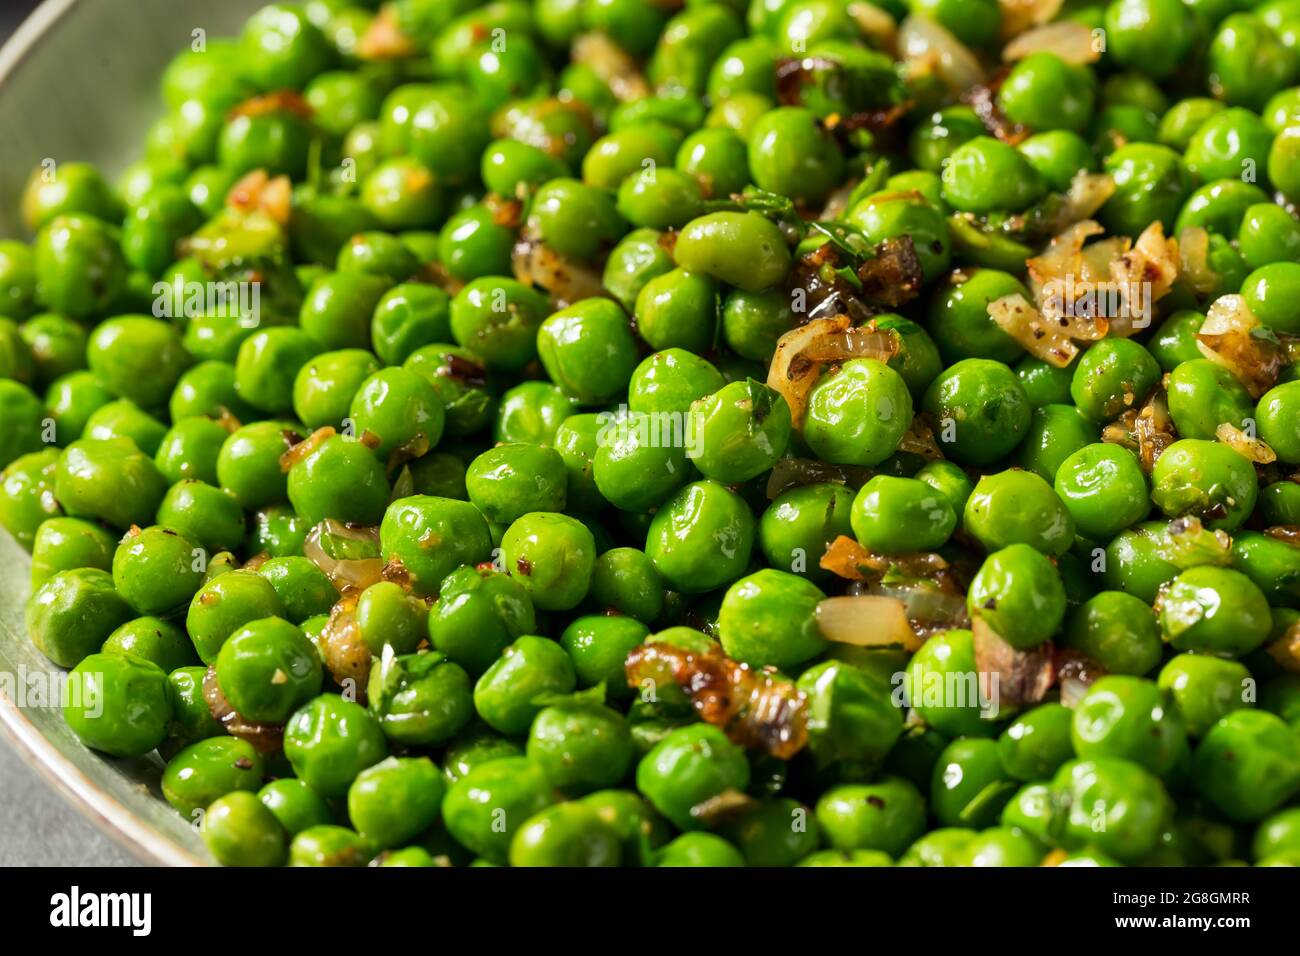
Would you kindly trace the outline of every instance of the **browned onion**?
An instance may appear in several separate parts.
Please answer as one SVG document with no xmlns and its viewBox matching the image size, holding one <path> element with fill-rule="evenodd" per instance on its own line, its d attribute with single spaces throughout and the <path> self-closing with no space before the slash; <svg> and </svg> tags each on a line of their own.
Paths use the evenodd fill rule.
<svg viewBox="0 0 1300 956">
<path fill-rule="evenodd" d="M 1259 438 L 1248 435 L 1243 431 L 1230 423 L 1224 422 L 1216 427 L 1216 438 L 1250 461 L 1256 464 L 1268 464 L 1277 460 L 1276 454 L 1270 446 Z"/>
<path fill-rule="evenodd" d="M 539 240 L 524 237 L 517 242 L 512 251 L 512 265 L 515 278 L 523 284 L 540 288 L 547 292 L 556 306 L 562 308 L 582 299 L 608 297 L 600 275 L 588 266 L 576 264 L 564 258 Z"/>
<path fill-rule="evenodd" d="M 1021 650 L 1014 647 L 988 625 L 984 618 L 976 618 L 971 625 L 977 674 L 996 676 L 997 686 L 994 695 L 999 713 L 1004 705 L 1010 708 L 1041 702 L 1052 685 L 1056 674 L 1053 662 L 1053 646 L 1049 641 L 1029 650 Z"/>
<path fill-rule="evenodd" d="M 1260 323 L 1251 311 L 1242 296 L 1235 294 L 1220 296 L 1209 308 L 1206 319 L 1196 337 L 1198 349 L 1204 357 L 1228 369 L 1245 385 L 1252 397 L 1257 399 L 1275 385 L 1285 363 L 1285 354 L 1277 342 L 1254 334 Z"/>
<path fill-rule="evenodd" d="M 985 71 L 974 54 L 949 31 L 925 16 L 913 14 L 905 18 L 899 27 L 897 38 L 898 54 L 914 71 L 935 73 L 953 92 L 961 92 L 983 83 Z"/>
<path fill-rule="evenodd" d="M 384 579 L 384 561 L 379 557 L 355 559 L 337 559 L 327 553 L 321 544 L 322 534 L 326 532 L 334 536 L 372 543 L 377 547 L 379 538 L 378 528 L 349 526 L 333 519 L 326 519 L 309 530 L 304 542 L 304 555 L 321 569 L 341 593 L 350 589 L 361 590 Z"/>
<path fill-rule="evenodd" d="M 792 420 L 796 428 L 801 428 L 807 404 L 807 397 L 828 364 L 842 362 L 853 358 L 870 357 L 886 363 L 898 352 L 898 340 L 894 332 L 871 327 L 855 328 L 847 315 L 840 314 L 827 318 L 815 319 L 782 335 L 770 365 L 767 384 L 782 395 L 791 409 Z"/>
<path fill-rule="evenodd" d="M 1066 62 L 1078 65 L 1088 64 L 1098 61 L 1101 55 L 1091 30 L 1081 22 L 1066 20 L 1034 27 L 1018 35 L 1005 46 L 1002 54 L 1004 61 L 1012 62 L 1039 52 L 1050 52 Z"/>
</svg>

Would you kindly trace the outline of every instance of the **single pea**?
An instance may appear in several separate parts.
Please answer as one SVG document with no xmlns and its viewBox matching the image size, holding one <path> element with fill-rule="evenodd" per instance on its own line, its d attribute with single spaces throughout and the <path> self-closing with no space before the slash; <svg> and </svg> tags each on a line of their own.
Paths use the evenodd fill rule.
<svg viewBox="0 0 1300 956">
<path fill-rule="evenodd" d="M 1227 446 L 1216 442 L 1194 439 L 1182 439 L 1167 448 L 1157 461 L 1150 475 L 1153 503 L 1170 518 L 1188 515 L 1199 517 L 1212 529 L 1236 529 L 1253 511 L 1258 492 L 1258 482 L 1252 464 Z"/>
<path fill-rule="evenodd" d="M 471 683 L 465 670 L 439 653 L 420 653 L 400 656 L 385 655 L 371 670 L 367 691 L 370 710 L 389 739 L 404 745 L 438 745 L 453 739 L 474 717 Z"/>
<path fill-rule="evenodd" d="M 1070 513 L 1045 480 L 1032 472 L 1011 469 L 980 478 L 966 504 L 963 514 L 963 529 L 991 551 L 1019 543 L 1028 544 L 1048 555 L 1061 556 L 1073 544 L 1075 528 Z"/>
<path fill-rule="evenodd" d="M 893 698 L 891 686 L 874 674 L 845 661 L 831 660 L 810 667 L 799 676 L 796 687 L 807 697 L 810 711 L 819 714 L 809 725 L 809 746 L 819 761 L 839 762 L 842 767 L 858 767 L 869 771 L 881 762 L 899 739 L 903 731 L 903 714 Z"/>
<path fill-rule="evenodd" d="M 438 767 L 427 757 L 389 757 L 361 772 L 348 788 L 347 801 L 349 819 L 360 835 L 375 847 L 385 848 L 399 846 L 418 835 L 436 820 L 447 786 Z"/>
<path fill-rule="evenodd" d="M 1038 131 L 1063 129 L 1079 132 L 1085 128 L 1093 112 L 1095 97 L 1095 81 L 1086 68 L 1068 63 L 1053 53 L 1043 51 L 1030 54 L 1017 62 L 1001 84 L 997 95 L 998 105 L 1010 120 Z"/>
<path fill-rule="evenodd" d="M 1271 624 L 1267 600 L 1259 589 L 1246 575 L 1230 569 L 1204 565 L 1190 568 L 1175 577 L 1160 597 L 1159 617 L 1164 639 L 1181 651 L 1205 652 L 1226 656 L 1240 656 L 1259 646 L 1268 636 Z"/>
<path fill-rule="evenodd" d="M 1070 514 L 1079 533 L 1093 538 L 1107 539 L 1144 518 L 1149 510 L 1147 479 L 1135 455 L 1126 449 L 1113 444 L 1098 443 L 1088 445 L 1068 457 L 1056 472 L 1054 490 Z"/>
<path fill-rule="evenodd" d="M 361 705 L 333 694 L 322 694 L 303 705 L 289 720 L 285 727 L 284 752 L 296 775 L 324 798 L 344 797 L 352 782 L 361 771 L 377 763 L 387 755 L 386 741 L 378 722 Z"/>
<path fill-rule="evenodd" d="M 623 780 L 632 762 L 634 748 L 625 718 L 616 710 L 589 702 L 576 701 L 571 704 L 555 704 L 542 709 L 535 718 L 528 733 L 527 757 L 540 767 L 552 785 L 568 794 L 580 794 L 615 785 Z"/>
<path fill-rule="evenodd" d="M 673 254 L 678 265 L 691 272 L 705 274 L 746 291 L 755 292 L 774 286 L 786 277 L 792 257 L 778 226 L 757 213 L 717 212 L 707 214 L 691 221 L 678 235 Z"/>
<path fill-rule="evenodd" d="M 409 594 L 399 585 L 390 581 L 379 581 L 367 587 L 357 600 L 355 612 L 356 625 L 360 638 L 375 657 L 382 657 L 389 646 L 398 654 L 413 653 L 426 638 L 428 606 L 422 599 Z"/>
<path fill-rule="evenodd" d="M 957 523 L 956 514 L 947 498 L 925 482 L 916 479 L 877 475 L 861 487 L 853 502 L 851 520 L 854 536 L 870 550 L 896 553 L 937 549 L 947 541 Z"/>
<path fill-rule="evenodd" d="M 528 592 L 515 578 L 490 568 L 459 567 L 443 580 L 438 591 L 438 600 L 431 609 L 428 620 L 429 637 L 436 649 L 472 674 L 479 675 L 495 662 L 505 648 L 521 635 L 533 632 L 536 626 L 533 604 Z"/>
<path fill-rule="evenodd" d="M 450 297 L 439 287 L 418 283 L 401 283 L 387 290 L 375 305 L 371 319 L 370 336 L 375 353 L 385 365 L 400 365 L 420 346 L 451 340 L 450 311 Z"/>
<path fill-rule="evenodd" d="M 590 531 L 578 521 L 568 516 L 552 512 L 533 512 L 520 517 L 510 525 L 501 541 L 502 556 L 506 569 L 528 592 L 536 606 L 544 610 L 566 610 L 576 606 L 586 596 L 595 560 L 595 543 Z"/>
<path fill-rule="evenodd" d="M 907 667 L 905 688 L 908 705 L 937 731 L 948 736 L 990 736 L 997 731 L 992 719 L 996 717 L 997 703 L 990 696 L 986 678 L 979 674 L 976 666 L 973 635 L 967 629 L 954 629 L 936 635 L 914 654 Z"/>
<path fill-rule="evenodd" d="M 1102 580 L 1108 588 L 1125 591 L 1148 603 L 1154 603 L 1160 586 L 1176 576 L 1180 569 L 1171 562 L 1170 541 L 1167 522 L 1153 521 L 1142 523 L 1117 535 L 1106 548 L 1100 562 Z"/>
<path fill-rule="evenodd" d="M 546 183 L 534 194 L 526 226 L 559 255 L 581 262 L 595 262 L 603 251 L 610 250 L 627 231 L 627 224 L 619 212 L 612 194 L 572 179 L 560 178 Z"/>
<path fill-rule="evenodd" d="M 1253 682 L 1249 671 L 1240 663 L 1202 654 L 1181 654 L 1170 659 L 1160 670 L 1157 683 L 1172 701 L 1191 737 L 1200 738 L 1226 713 L 1252 705 L 1249 688 Z"/>
<path fill-rule="evenodd" d="M 262 784 L 263 760 L 255 748 L 245 740 L 222 736 L 199 741 L 178 752 L 168 763 L 162 775 L 161 786 L 163 796 L 172 807 L 192 822 L 218 798 L 235 791 L 257 791 Z"/>
<path fill-rule="evenodd" d="M 442 814 L 448 831 L 458 843 L 494 863 L 504 863 L 513 838 L 530 818 L 556 801 L 556 796 L 539 766 L 524 756 L 498 758 L 474 768 L 451 785 L 443 801 Z"/>
<path fill-rule="evenodd" d="M 614 611 L 647 625 L 658 618 L 665 602 L 665 591 L 662 580 L 645 552 L 634 548 L 620 547 L 603 552 L 597 559 L 593 572 L 588 601 L 591 606 L 604 612 Z"/>
<path fill-rule="evenodd" d="M 966 603 L 972 619 L 983 619 L 997 634 L 1014 647 L 1025 650 L 1038 646 L 1054 634 L 1064 618 L 1066 603 L 1065 593 L 1055 566 L 1044 554 L 1027 544 L 1013 544 L 987 556 L 971 583 Z"/>
<path fill-rule="evenodd" d="M 1300 220 L 1280 206 L 1270 203 L 1260 203 L 1247 208 L 1236 236 L 1239 249 L 1248 266 L 1255 270 L 1274 263 L 1293 261 L 1300 257 Z"/>
<path fill-rule="evenodd" d="M 375 849 L 357 833 L 347 828 L 331 824 L 319 824 L 310 826 L 294 835 L 289 848 L 288 865 L 294 867 L 365 867 L 374 855 Z"/>
<path fill-rule="evenodd" d="M 745 865 L 745 861 L 739 850 L 723 838 L 712 833 L 700 832 L 690 832 L 678 836 L 662 847 L 656 855 L 655 867 L 737 867 Z"/>
<path fill-rule="evenodd" d="M 1233 537 L 1232 554 L 1233 566 L 1252 580 L 1273 606 L 1293 608 L 1300 604 L 1300 549 L 1289 543 L 1273 536 L 1252 531 L 1239 531 Z"/>
<path fill-rule="evenodd" d="M 718 369 L 707 360 L 682 349 L 673 348 L 654 353 L 642 361 L 634 371 L 628 386 L 628 404 L 631 411 L 643 413 L 669 412 L 686 413 L 693 401 L 713 394 L 724 386 L 725 381 Z"/>
<path fill-rule="evenodd" d="M 308 618 L 316 615 L 327 614 L 338 599 L 338 592 L 329 578 L 315 563 L 302 556 L 282 556 L 270 558 L 257 567 L 256 573 L 268 581 L 284 607 L 283 614 L 274 615 L 299 625 Z"/>
<path fill-rule="evenodd" d="M 841 784 L 825 791 L 816 803 L 815 814 L 819 830 L 825 842 L 835 849 L 844 852 L 876 850 L 897 858 L 925 830 L 926 818 L 925 800 L 915 787 L 901 778 L 886 776 L 877 782 L 865 784 Z"/>
<path fill-rule="evenodd" d="M 1107 756 L 1071 761 L 1060 768 L 1050 786 L 1050 799 L 1054 809 L 1049 827 L 1054 838 L 1068 848 L 1093 847 L 1122 861 L 1141 859 L 1155 847 L 1172 811 L 1171 801 L 1158 777 L 1130 761 Z"/>
<path fill-rule="evenodd" d="M 202 818 L 201 833 L 205 845 L 219 863 L 228 866 L 279 866 L 286 860 L 288 837 L 275 816 L 262 803 L 256 795 L 245 790 L 234 790 L 219 797 L 208 807 Z"/>
<path fill-rule="evenodd" d="M 1225 714 L 1207 731 L 1193 755 L 1191 779 L 1196 791 L 1229 819 L 1239 823 L 1261 820 L 1288 802 L 1300 788 L 1300 742 L 1291 728 L 1275 715 L 1260 710 L 1242 709 Z"/>
<path fill-rule="evenodd" d="M 442 401 L 444 409 L 444 432 L 449 436 L 461 437 L 479 431 L 491 422 L 496 412 L 495 390 L 489 385 L 488 373 L 481 359 L 468 350 L 452 345 L 434 343 L 416 349 L 405 360 L 403 367 L 423 377 L 432 387 Z"/>
<path fill-rule="evenodd" d="M 1262 489 L 1258 501 L 1257 510 L 1266 526 L 1300 524 L 1300 485 L 1290 481 L 1277 481 Z M 39 544 L 43 526 L 38 530 L 36 539 Z"/>
<path fill-rule="evenodd" d="M 639 293 L 650 280 L 673 270 L 674 264 L 666 234 L 654 229 L 636 229 L 626 235 L 609 254 L 603 270 L 602 285 L 628 312 L 634 312 Z"/>
<path fill-rule="evenodd" d="M 97 524 L 76 518 L 56 516 L 48 518 L 38 526 L 33 536 L 31 547 L 31 589 L 33 593 L 56 572 L 85 568 L 111 571 L 112 558 L 117 543 L 110 534 Z"/>
<path fill-rule="evenodd" d="M 1059 767 L 1074 756 L 1070 733 L 1073 711 L 1058 702 L 1046 702 L 1029 709 L 1014 720 L 1002 733 L 997 741 L 998 755 L 1008 774 L 1020 781 L 1029 782 L 1050 779 Z"/>
<path fill-rule="evenodd" d="M 166 673 L 154 663 L 135 656 L 112 653 L 91 653 L 76 663 L 69 673 L 62 709 L 65 722 L 82 743 L 93 749 L 115 757 L 140 757 L 154 750 L 166 738 L 173 716 L 172 696 Z"/>
<path fill-rule="evenodd" d="M 129 654 L 151 661 L 168 673 L 193 663 L 197 660 L 193 646 L 183 630 L 172 622 L 158 617 L 147 616 L 133 619 L 116 628 L 103 643 L 102 651 Z"/>
<path fill-rule="evenodd" d="M 1099 218 L 1108 231 L 1134 236 L 1138 235 L 1152 222 L 1159 220 L 1167 230 L 1172 229 L 1184 200 L 1192 189 L 1191 176 L 1180 155 L 1168 147 L 1146 142 L 1135 142 L 1119 147 L 1105 159 L 1104 168 L 1114 179 L 1115 191 L 1099 212 Z"/>
<path fill-rule="evenodd" d="M 1033 409 L 1028 430 L 1013 458 L 1017 465 L 1036 474 L 1050 482 L 1054 482 L 1065 461 L 1083 449 L 1097 443 L 1100 437 L 1100 427 L 1067 402 L 1062 404 L 1050 404 Z"/>
<path fill-rule="evenodd" d="M 1014 213 L 1022 211 L 1044 195 L 1047 187 L 1041 176 L 1015 148 L 987 136 L 978 136 L 955 148 L 942 170 L 944 199 L 958 211 L 979 214 L 998 212 Z"/>
<path fill-rule="evenodd" d="M 322 681 L 321 658 L 299 627 L 275 617 L 252 621 L 235 630 L 221 646 L 215 666 L 218 683 L 223 694 L 235 710 L 248 720 L 259 723 L 281 724 L 302 704 L 319 694 Z"/>
<path fill-rule="evenodd" d="M 360 442 L 333 435 L 327 437 L 293 464 L 288 473 L 286 492 L 295 510 L 308 522 L 314 524 L 327 518 L 366 525 L 376 525 L 384 514 L 391 491 L 383 468 L 369 448 Z"/>
<path fill-rule="evenodd" d="M 687 433 L 690 442 L 686 454 L 705 477 L 731 484 L 737 484 L 766 472 L 785 451 L 791 434 L 790 410 L 784 398 L 768 386 L 751 379 L 744 382 L 733 382 L 706 398 L 698 400 L 691 405 Z"/>
<path fill-rule="evenodd" d="M 1141 676 L 1151 671 L 1160 662 L 1162 646 L 1156 615 L 1145 601 L 1131 594 L 1120 591 L 1100 591 L 1072 612 L 1063 636 L 1063 645 L 1081 653 L 1109 673 Z"/>
<path fill-rule="evenodd" d="M 693 419 L 686 420 L 684 429 L 673 430 L 672 425 L 652 415 L 629 411 L 624 417 L 604 416 L 595 436 L 596 447 L 591 460 L 591 477 L 602 506 L 606 502 L 628 512 L 648 512 L 660 505 L 688 481 L 692 473 L 686 459 L 691 449 L 702 449 L 705 444 Z M 737 444 L 743 446 L 743 432 Z"/>
<path fill-rule="evenodd" d="M 606 298 L 582 300 L 548 317 L 537 330 L 537 348 L 542 364 L 552 381 L 566 393 L 584 404 L 600 404 L 623 392 L 638 362 L 637 349 L 627 317 L 619 306 Z"/>
<path fill-rule="evenodd" d="M 749 562 L 754 540 L 754 518 L 747 504 L 734 492 L 717 482 L 701 481 L 684 486 L 655 513 L 648 530 L 645 551 L 668 587 L 684 593 L 701 593 L 721 586 L 740 576 Z"/>
<path fill-rule="evenodd" d="M 703 802 L 730 789 L 744 790 L 749 783 L 750 768 L 742 750 L 728 740 L 720 730 L 708 724 L 693 724 L 670 732 L 638 764 L 636 775 L 637 788 L 662 814 L 681 830 L 703 830 L 703 822 L 691 811 Z"/>
<path fill-rule="evenodd" d="M 275 817 L 291 839 L 309 828 L 330 825 L 334 815 L 325 800 L 302 781 L 290 777 L 269 782 L 258 791 L 258 798 Z"/>
<path fill-rule="evenodd" d="M 938 436 L 942 448 L 961 464 L 989 465 L 1009 452 L 1017 445 L 1029 427 L 1031 413 L 1027 398 L 1014 373 L 1001 363 L 983 359 L 964 359 L 949 367 L 936 378 L 927 390 L 923 402 L 923 408 L 938 425 Z"/>
<path fill-rule="evenodd" d="M 252 515 L 248 538 L 244 549 L 251 554 L 266 554 L 271 558 L 303 555 L 306 537 L 310 529 L 303 518 L 297 514 L 287 504 L 276 504 L 258 510 Z"/>
<path fill-rule="evenodd" d="M 52 311 L 75 318 L 84 318 L 103 313 L 125 289 L 128 270 L 115 234 L 104 222 L 88 214 L 57 215 L 41 227 L 32 246 L 36 283 L 35 291 L 38 304 Z M 145 388 L 162 390 L 156 378 L 140 385 Z M 179 357 L 176 352 L 170 351 L 170 356 Z"/>
<path fill-rule="evenodd" d="M 569 417 L 578 413 L 579 402 L 555 385 L 541 381 L 525 381 L 506 392 L 501 398 L 492 432 L 493 440 L 498 442 L 529 441 L 541 444 L 553 445 L 556 433 L 563 422 Z"/>
<path fill-rule="evenodd" d="M 505 372 L 517 372 L 537 357 L 537 343 L 538 331 L 549 310 L 546 298 L 536 291 L 512 279 L 493 277 L 472 280 L 458 292 L 451 302 L 450 326 L 457 343 L 474 352 L 489 370 Z"/>
<path fill-rule="evenodd" d="M 1167 403 L 1180 437 L 1213 441 L 1220 423 L 1228 423 L 1243 429 L 1247 420 L 1253 417 L 1254 408 L 1248 392 L 1232 372 L 1222 366 L 1203 358 L 1193 358 L 1182 362 L 1170 372 L 1167 390 Z"/>
<path fill-rule="evenodd" d="M 1081 171 L 1092 171 L 1096 163 L 1090 146 L 1080 133 L 1070 129 L 1055 129 L 1033 135 L 1024 140 L 1017 148 L 1035 170 L 1042 176 L 1051 192 L 1067 192 L 1075 176 Z M 1084 89 L 1090 88 L 1085 81 Z"/>
<path fill-rule="evenodd" d="M 1071 734 L 1076 755 L 1084 759 L 1103 757 L 1122 758 L 1133 762 L 1159 775 L 1166 775 L 1186 761 L 1188 752 L 1185 729 L 1178 711 L 1169 706 L 1166 696 L 1153 680 L 1123 675 L 1106 675 L 1094 682 L 1075 706 Z"/>
<path fill-rule="evenodd" d="M 374 355 L 363 349 L 342 349 L 317 355 L 300 368 L 295 377 L 292 392 L 293 413 L 311 430 L 325 426 L 340 427 L 349 416 L 349 410 L 353 397 L 368 378 L 379 371 L 379 363 Z"/>
<path fill-rule="evenodd" d="M 772 666 L 784 669 L 803 663 L 819 654 L 826 646 L 816 623 L 815 606 L 826 597 L 816 585 L 791 573 L 770 569 L 764 569 L 733 583 L 723 599 L 719 619 L 722 644 L 728 655 L 754 667 Z"/>
<path fill-rule="evenodd" d="M 479 716 L 495 729 L 503 733 L 516 736 L 524 734 L 542 707 L 534 702 L 543 694 L 564 694 L 572 691 L 576 683 L 573 665 L 559 644 L 546 638 L 527 635 L 519 638 L 502 652 L 501 656 L 479 679 L 474 688 L 474 703 Z"/>
<path fill-rule="evenodd" d="M 1231 237 L 1238 232 L 1247 209 L 1256 204 L 1267 201 L 1267 196 L 1259 186 L 1235 178 L 1214 181 L 1198 188 L 1187 197 L 1174 224 L 1174 233 L 1180 233 L 1188 227 L 1200 227 L 1224 237 Z"/>
<path fill-rule="evenodd" d="M 998 742 L 991 739 L 974 738 L 954 741 L 945 748 L 934 768 L 930 791 L 930 806 L 938 822 L 945 826 L 966 826 L 982 828 L 997 822 L 1004 806 L 1019 787 L 1007 772 L 1000 761 Z"/>
<path fill-rule="evenodd" d="M 804 426 L 804 439 L 817 456 L 833 463 L 875 466 L 894 453 L 898 442 L 911 425 L 913 408 L 911 396 L 901 375 L 880 361 L 869 358 L 856 358 L 844 363 L 837 372 L 824 376 L 809 393 Z"/>
<path fill-rule="evenodd" d="M 843 486 L 835 483 L 817 483 L 789 489 L 780 494 L 762 514 L 759 524 L 759 543 L 769 566 L 801 575 L 815 582 L 830 580 L 831 574 L 820 567 L 820 559 L 836 538 L 852 534 L 853 493 Z"/>
<path fill-rule="evenodd" d="M 613 829 L 603 822 L 594 808 L 577 802 L 564 802 L 543 808 L 523 823 L 509 844 L 509 864 L 514 867 L 546 866 L 583 867 L 618 866 L 621 858 L 621 847 Z"/>
</svg>

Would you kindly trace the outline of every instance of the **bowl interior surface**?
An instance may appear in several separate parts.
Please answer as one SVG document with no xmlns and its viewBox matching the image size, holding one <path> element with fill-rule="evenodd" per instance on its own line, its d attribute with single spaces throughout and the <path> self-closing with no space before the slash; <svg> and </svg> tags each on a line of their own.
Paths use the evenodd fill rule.
<svg viewBox="0 0 1300 956">
<path fill-rule="evenodd" d="M 248 15 L 262 5 L 261 0 L 46 0 L 0 51 L 0 237 L 27 237 L 19 213 L 20 193 L 29 175 L 43 160 L 92 162 L 112 179 L 141 154 L 145 131 L 163 110 L 157 87 L 164 67 L 176 53 L 200 39 L 235 35 Z M 162 764 L 156 754 L 140 760 L 113 760 L 86 749 L 66 726 L 56 703 L 62 672 L 33 647 L 24 630 L 24 606 L 28 593 L 29 557 L 6 532 L 0 531 L 0 678 L 0 728 L 50 781 L 82 810 L 145 861 L 163 864 L 195 864 L 209 861 L 195 829 L 160 798 L 157 784 Z"/>
</svg>

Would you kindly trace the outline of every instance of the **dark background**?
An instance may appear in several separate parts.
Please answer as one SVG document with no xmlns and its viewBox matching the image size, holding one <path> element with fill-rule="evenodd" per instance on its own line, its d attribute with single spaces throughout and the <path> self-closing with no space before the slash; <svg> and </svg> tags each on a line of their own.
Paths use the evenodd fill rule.
<svg viewBox="0 0 1300 956">
<path fill-rule="evenodd" d="M 0 0 L 0 43 L 7 40 L 27 14 L 38 5 L 38 0 Z"/>
</svg>

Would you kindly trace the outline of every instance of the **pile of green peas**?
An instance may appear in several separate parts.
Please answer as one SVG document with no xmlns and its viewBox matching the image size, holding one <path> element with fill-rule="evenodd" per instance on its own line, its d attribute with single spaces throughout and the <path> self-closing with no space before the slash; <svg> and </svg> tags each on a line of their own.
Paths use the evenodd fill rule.
<svg viewBox="0 0 1300 956">
<path fill-rule="evenodd" d="M 1045 48 L 1002 63 L 1012 22 L 995 0 L 315 0 L 264 7 L 238 36 L 179 53 L 161 78 L 164 112 L 117 183 L 71 158 L 35 171 L 20 203 L 32 238 L 0 240 L 0 523 L 32 555 L 27 631 L 52 664 L 70 670 L 65 720 L 87 746 L 113 757 L 163 756 L 162 794 L 224 865 L 945 866 L 1300 864 L 1300 375 L 1290 361 L 1300 310 L 1300 0 L 1080 0 L 1055 15 L 1107 41 L 1090 56 Z M 1030 355 L 988 313 L 994 299 L 1030 292 L 1026 264 L 1050 239 L 1022 226 L 1059 202 L 1080 171 L 1109 174 L 1114 191 L 1095 214 L 1109 237 L 1204 230 L 1204 272 L 1158 299 L 1151 324 L 1092 341 L 1064 368 Z M 887 361 L 861 355 L 826 365 L 800 408 L 765 382 L 780 340 L 807 322 L 801 266 L 832 238 L 797 221 L 833 220 L 863 248 L 906 239 L 916 258 L 921 293 L 869 319 L 898 346 Z M 628 685 L 628 655 L 658 643 L 700 657 L 722 654 L 793 688 L 807 712 L 807 747 L 781 760 L 704 720 L 681 687 Z M 958 622 L 934 629 L 913 647 L 846 643 L 822 624 L 827 597 L 951 591 L 914 571 L 917 551 L 959 570 Z M 950 692 L 981 672 L 985 631 L 1025 661 L 1048 650 L 1086 676 L 1000 707 Z M 1202 347 L 1202 324 L 1224 296 L 1236 296 L 1280 357 L 1264 388 Z M 900 61 L 889 25 L 923 22 L 987 71 L 982 100 L 918 61 Z M 1156 390 L 1168 406 L 1167 446 L 1150 462 L 1115 431 Z M 879 560 L 855 580 L 822 562 L 840 538 Z M 1273 458 L 1253 460 L 1219 436 L 1225 423 L 1265 443 Z M 899 449 L 918 420 L 934 429 L 934 454 Z M 339 567 L 385 569 L 351 585 Z"/>
</svg>

